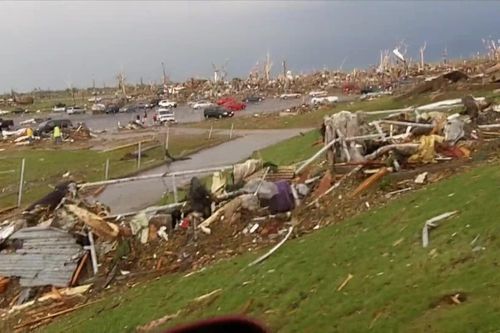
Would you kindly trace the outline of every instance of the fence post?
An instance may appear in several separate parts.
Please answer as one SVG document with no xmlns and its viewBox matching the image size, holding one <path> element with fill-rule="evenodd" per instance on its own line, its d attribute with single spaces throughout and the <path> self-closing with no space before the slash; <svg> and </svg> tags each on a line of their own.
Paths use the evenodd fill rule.
<svg viewBox="0 0 500 333">
<path fill-rule="evenodd" d="M 208 139 L 210 140 L 212 136 L 213 126 L 214 125 L 212 125 L 209 132 Z"/>
<path fill-rule="evenodd" d="M 25 162 L 25 158 L 23 158 L 21 164 L 21 170 L 19 188 L 17 204 L 17 208 L 21 206 L 23 187 L 24 180 Z"/>
<path fill-rule="evenodd" d="M 234 127 L 234 123 L 232 123 L 231 126 L 229 137 L 229 139 L 232 139 L 232 136 Z"/>
<path fill-rule="evenodd" d="M 109 158 L 107 158 L 105 166 L 105 180 L 108 180 L 109 178 Z"/>
<path fill-rule="evenodd" d="M 172 183 L 174 198 L 174 202 L 177 203 L 178 201 L 178 195 L 177 191 L 175 175 L 172 175 Z"/>
<path fill-rule="evenodd" d="M 168 150 L 169 148 L 169 131 L 170 133 L 169 129 L 170 129 L 169 125 L 167 125 L 166 137 L 165 142 L 165 150 Z"/>
<path fill-rule="evenodd" d="M 141 157 L 142 151 L 141 153 L 142 147 L 141 149 L 142 143 L 142 141 L 139 141 L 138 144 L 137 162 L 137 169 L 140 169 L 141 163 Z"/>
</svg>

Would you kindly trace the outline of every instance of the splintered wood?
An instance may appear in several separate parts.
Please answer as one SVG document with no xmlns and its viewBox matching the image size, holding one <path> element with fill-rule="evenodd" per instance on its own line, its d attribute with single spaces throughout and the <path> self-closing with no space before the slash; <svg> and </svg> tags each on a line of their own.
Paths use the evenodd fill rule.
<svg viewBox="0 0 500 333">
<path fill-rule="evenodd" d="M 337 291 L 341 291 L 349 282 L 353 277 L 353 275 L 352 274 L 348 274 L 348 276 L 346 278 L 338 288 Z"/>
</svg>

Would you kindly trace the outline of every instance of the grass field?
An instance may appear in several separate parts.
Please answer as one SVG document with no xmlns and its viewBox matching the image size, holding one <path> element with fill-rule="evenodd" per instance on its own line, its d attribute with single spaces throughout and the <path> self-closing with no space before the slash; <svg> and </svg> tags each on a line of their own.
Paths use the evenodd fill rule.
<svg viewBox="0 0 500 333">
<path fill-rule="evenodd" d="M 217 264 L 204 271 L 188 277 L 173 275 L 145 284 L 140 284 L 124 292 L 113 293 L 99 302 L 55 322 L 41 331 L 45 332 L 134 332 L 136 326 L 181 310 L 181 315 L 167 326 L 217 315 L 232 313 L 245 314 L 263 321 L 274 331 L 285 332 L 464 332 L 498 332 L 500 313 L 500 287 L 497 280 L 500 225 L 493 218 L 500 213 L 497 197 L 500 169 L 495 165 L 480 167 L 404 196 L 385 206 L 288 242 L 268 260 L 258 266 L 250 268 L 245 266 L 258 254 L 250 254 Z M 421 243 L 421 230 L 426 219 L 453 210 L 460 211 L 456 216 L 444 221 L 430 233 L 430 247 L 423 249 Z M 207 303 L 195 303 L 192 299 L 221 288 L 219 296 Z M 462 294 L 462 304 L 454 304 L 449 295 Z M 341 291 L 336 290 L 349 274 L 354 276 Z"/>
<path fill-rule="evenodd" d="M 125 160 L 121 159 L 127 154 L 136 150 L 137 146 L 130 147 L 106 153 L 90 150 L 30 150 L 6 151 L 2 152 L 0 175 L 0 188 L 4 189 L 0 196 L 0 209 L 16 204 L 20 172 L 20 165 L 22 158 L 26 158 L 25 171 L 25 184 L 23 194 L 23 204 L 25 205 L 41 197 L 52 190 L 50 186 L 54 185 L 63 180 L 62 175 L 69 171 L 74 180 L 86 181 L 104 180 L 106 159 L 110 158 L 109 178 L 118 178 L 137 171 L 137 160 L 133 158 Z M 219 144 L 227 140 L 225 138 L 214 136 L 211 140 L 207 140 L 205 135 L 193 135 L 172 136 L 170 142 L 170 151 L 173 156 L 186 155 L 197 150 Z M 141 170 L 164 163 L 164 150 L 161 146 L 144 153 L 141 162 Z M 146 143 L 143 148 L 147 147 Z"/>
<path fill-rule="evenodd" d="M 303 134 L 265 148 L 255 153 L 254 152 L 254 157 L 262 159 L 267 162 L 272 162 L 278 165 L 290 165 L 304 160 L 311 156 L 321 148 L 323 144 L 315 145 L 313 144 L 322 139 L 319 130 L 314 130 Z"/>
</svg>

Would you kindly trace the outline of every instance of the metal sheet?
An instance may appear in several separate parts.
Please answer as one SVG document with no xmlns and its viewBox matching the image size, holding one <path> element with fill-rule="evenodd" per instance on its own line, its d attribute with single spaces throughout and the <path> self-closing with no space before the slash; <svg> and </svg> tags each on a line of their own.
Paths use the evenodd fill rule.
<svg viewBox="0 0 500 333">
<path fill-rule="evenodd" d="M 20 282 L 21 286 L 28 287 L 50 285 L 61 287 L 67 286 L 77 266 L 78 260 L 84 252 L 82 248 L 71 235 L 64 231 L 50 227 L 48 228 L 35 227 L 21 229 L 12 235 L 10 239 L 19 239 L 23 240 L 23 248 L 20 249 L 13 253 L 6 253 L 0 254 L 0 275 L 20 277 Z"/>
</svg>

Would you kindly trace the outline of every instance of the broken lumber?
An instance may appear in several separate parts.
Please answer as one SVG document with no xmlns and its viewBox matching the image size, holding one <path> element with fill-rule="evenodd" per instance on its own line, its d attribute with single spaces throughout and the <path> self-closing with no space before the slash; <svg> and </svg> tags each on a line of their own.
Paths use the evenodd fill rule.
<svg viewBox="0 0 500 333">
<path fill-rule="evenodd" d="M 260 257 L 255 260 L 248 265 L 248 267 L 250 267 L 260 263 L 261 262 L 265 260 L 270 256 L 283 245 L 290 236 L 294 228 L 293 224 L 289 229 L 288 232 L 284 238 L 269 251 L 267 253 Z"/>
<path fill-rule="evenodd" d="M 353 275 L 349 273 L 345 280 L 344 280 L 338 288 L 337 291 L 341 291 L 348 283 L 353 277 Z"/>
<path fill-rule="evenodd" d="M 25 323 L 14 326 L 15 329 L 23 328 L 29 326 L 39 323 L 39 322 L 54 318 L 74 311 L 92 304 L 94 304 L 103 301 L 101 300 L 97 300 L 85 304 L 79 305 L 69 309 L 64 310 L 36 319 L 29 321 Z"/>
<path fill-rule="evenodd" d="M 181 310 L 180 310 L 174 314 L 168 314 L 158 319 L 152 321 L 146 324 L 139 326 L 136 328 L 136 332 L 149 332 L 154 329 L 155 329 L 160 326 L 173 319 L 177 318 L 181 312 Z"/>
<path fill-rule="evenodd" d="M 119 232 L 119 227 L 111 223 L 107 222 L 102 218 L 97 215 L 75 205 L 66 205 L 66 209 L 73 214 L 79 219 L 92 229 L 99 237 L 105 240 L 114 240 L 118 236 Z"/>
<path fill-rule="evenodd" d="M 408 155 L 412 155 L 413 153 L 417 151 L 420 145 L 419 143 L 404 143 L 400 144 L 391 144 L 384 146 L 381 147 L 371 154 L 365 155 L 365 159 L 369 160 L 373 160 L 386 153 L 394 149 L 395 150 L 403 151 L 408 153 Z"/>
<path fill-rule="evenodd" d="M 433 124 L 429 124 L 410 122 L 401 121 L 385 120 L 380 120 L 375 123 L 382 123 L 396 125 L 403 126 L 407 126 L 423 128 L 434 128 L 434 126 Z"/>
<path fill-rule="evenodd" d="M 7 277 L 0 276 L 0 294 L 1 294 L 6 291 L 7 287 L 8 287 L 10 280 L 10 279 L 11 278 Z"/>
<path fill-rule="evenodd" d="M 350 199 L 358 195 L 366 190 L 372 186 L 379 180 L 388 173 L 389 173 L 389 168 L 385 167 L 381 167 L 377 172 L 366 179 L 349 195 Z"/>
<path fill-rule="evenodd" d="M 233 215 L 236 210 L 240 207 L 242 202 L 240 197 L 236 197 L 227 203 L 216 211 L 208 218 L 198 225 L 198 228 L 202 230 L 205 234 L 210 234 L 211 232 L 209 228 L 210 224 L 214 222 L 218 219 L 223 216 L 228 219 Z"/>
<path fill-rule="evenodd" d="M 305 207 L 309 207 L 315 204 L 323 197 L 327 195 L 337 188 L 347 179 L 357 172 L 362 169 L 363 165 L 359 165 L 351 170 L 350 172 L 342 176 L 342 178 L 340 179 L 332 186 L 325 192 L 313 201 Z"/>
<path fill-rule="evenodd" d="M 337 142 L 341 141 L 339 139 L 335 139 L 324 145 L 318 152 L 317 152 L 311 157 L 299 166 L 295 172 L 295 174 L 299 174 L 302 171 L 323 153 Z M 383 135 L 379 134 L 369 134 L 371 135 L 367 135 L 351 137 L 343 138 L 343 140 L 348 141 L 352 141 L 366 139 L 373 139 L 383 137 Z"/>
<path fill-rule="evenodd" d="M 72 278 L 70 284 L 71 287 L 76 285 L 80 276 L 81 271 L 85 265 L 89 256 L 89 251 L 86 251 L 84 255 L 81 259 L 79 264 L 78 264 L 77 268 L 74 273 Z"/>
<path fill-rule="evenodd" d="M 213 291 L 195 298 L 193 301 L 196 302 L 201 302 L 206 300 L 218 294 L 223 290 L 221 289 L 220 288 Z"/>
</svg>

